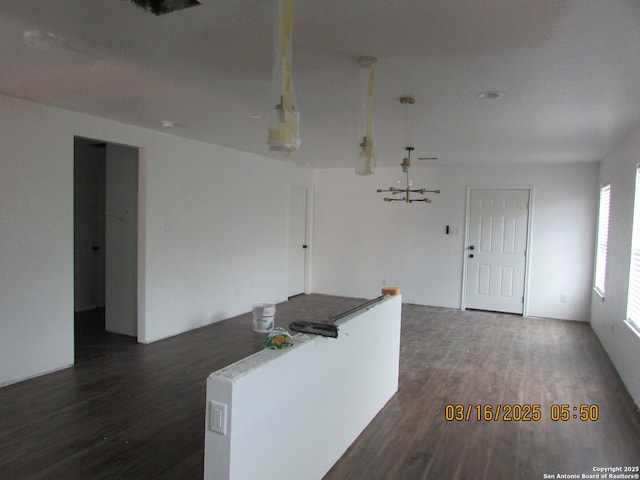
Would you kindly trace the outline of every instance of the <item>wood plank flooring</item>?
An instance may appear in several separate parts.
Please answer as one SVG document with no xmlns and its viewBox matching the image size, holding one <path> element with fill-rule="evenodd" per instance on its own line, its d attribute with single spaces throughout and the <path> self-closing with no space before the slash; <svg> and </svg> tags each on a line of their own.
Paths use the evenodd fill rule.
<svg viewBox="0 0 640 480">
<path fill-rule="evenodd" d="M 545 474 L 593 474 L 593 467 L 640 465 L 640 415 L 608 358 L 588 324 L 483 312 L 461 311 L 404 304 L 403 313 L 399 391 L 324 479 L 543 479 Z M 448 404 L 473 405 L 540 405 L 541 417 L 539 421 L 475 421 L 446 421 L 445 409 Z M 599 420 L 584 422 L 573 418 L 573 408 L 569 421 L 551 421 L 551 404 L 599 405 Z"/>
<path fill-rule="evenodd" d="M 589 473 L 594 466 L 640 465 L 640 415 L 591 329 L 586 324 L 404 304 L 403 313 L 399 391 L 327 475 L 324 480 L 351 479 L 542 479 L 544 474 Z M 247 314 L 149 345 L 141 345 L 126 337 L 91 331 L 89 324 L 78 323 L 75 367 L 0 389 L 0 479 L 181 479 L 201 479 L 203 472 L 205 378 L 208 374 L 260 349 L 264 336 L 251 332 L 251 316 Z M 445 404 L 495 405 L 500 404 L 541 404 L 540 422 L 475 421 L 445 421 Z M 361 303 L 361 299 L 310 295 L 297 297 L 277 306 L 277 324 L 284 326 L 296 319 L 322 320 Z M 591 422 L 551 422 L 549 410 L 553 404 L 598 404 L 599 420 Z"/>
</svg>

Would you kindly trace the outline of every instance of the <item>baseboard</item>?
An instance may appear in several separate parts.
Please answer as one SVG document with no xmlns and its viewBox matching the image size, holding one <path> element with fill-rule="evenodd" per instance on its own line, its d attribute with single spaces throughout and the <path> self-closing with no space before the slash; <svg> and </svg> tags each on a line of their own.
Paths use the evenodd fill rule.
<svg viewBox="0 0 640 480">
<path fill-rule="evenodd" d="M 0 388 L 19 383 L 25 381 L 33 379 L 41 376 L 46 375 L 53 373 L 72 367 L 75 364 L 71 364 L 65 365 L 54 369 L 21 378 L 8 381 L 0 384 Z"/>
</svg>

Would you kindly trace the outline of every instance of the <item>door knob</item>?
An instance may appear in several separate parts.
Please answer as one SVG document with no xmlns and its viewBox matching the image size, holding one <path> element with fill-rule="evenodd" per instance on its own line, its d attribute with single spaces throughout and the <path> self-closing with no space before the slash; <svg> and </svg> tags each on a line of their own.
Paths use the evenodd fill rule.
<svg viewBox="0 0 640 480">
<path fill-rule="evenodd" d="M 469 248 L 469 250 L 473 250 L 471 251 L 475 250 L 475 246 L 471 245 Z"/>
<path fill-rule="evenodd" d="M 474 258 L 474 256 L 475 255 L 471 254 L 470 253 L 469 258 Z"/>
<path fill-rule="evenodd" d="M 306 249 L 308 246 L 306 244 L 301 247 L 304 249 Z"/>
</svg>

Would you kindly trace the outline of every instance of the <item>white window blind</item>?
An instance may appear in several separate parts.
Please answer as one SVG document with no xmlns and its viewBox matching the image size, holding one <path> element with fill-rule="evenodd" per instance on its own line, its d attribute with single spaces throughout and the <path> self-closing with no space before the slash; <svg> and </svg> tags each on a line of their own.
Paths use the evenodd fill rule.
<svg viewBox="0 0 640 480">
<path fill-rule="evenodd" d="M 634 205 L 633 216 L 632 243 L 631 251 L 630 268 L 629 289 L 627 311 L 627 319 L 636 329 L 640 330 L 640 173 L 640 165 L 636 167 L 636 175 Z"/>
<path fill-rule="evenodd" d="M 599 201 L 598 226 L 596 256 L 595 270 L 594 287 L 600 296 L 604 297 L 605 293 L 606 268 L 607 262 L 607 255 L 609 228 L 610 198 L 610 185 L 606 185 L 600 188 Z"/>
</svg>

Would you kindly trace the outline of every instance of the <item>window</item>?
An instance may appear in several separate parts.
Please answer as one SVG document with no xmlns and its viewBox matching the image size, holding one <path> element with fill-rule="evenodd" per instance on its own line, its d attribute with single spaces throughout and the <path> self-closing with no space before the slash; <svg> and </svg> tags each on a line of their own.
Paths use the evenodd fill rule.
<svg viewBox="0 0 640 480">
<path fill-rule="evenodd" d="M 610 185 L 606 185 L 600 188 L 598 221 L 597 242 L 595 270 L 594 288 L 599 295 L 604 298 L 605 294 L 606 267 L 609 230 L 610 194 Z"/>
<path fill-rule="evenodd" d="M 629 287 L 627 311 L 627 320 L 636 330 L 640 332 L 640 173 L 640 164 L 636 169 L 635 189 L 632 234 Z"/>
</svg>

